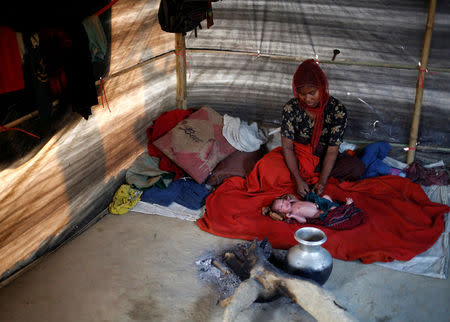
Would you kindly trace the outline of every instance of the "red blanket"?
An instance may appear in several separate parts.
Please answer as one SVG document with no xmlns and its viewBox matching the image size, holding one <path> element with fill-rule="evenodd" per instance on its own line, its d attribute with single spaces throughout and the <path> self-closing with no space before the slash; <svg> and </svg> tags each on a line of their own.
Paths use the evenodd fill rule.
<svg viewBox="0 0 450 322">
<path fill-rule="evenodd" d="M 352 197 L 356 206 L 364 211 L 366 218 L 365 223 L 351 230 L 332 230 L 318 226 L 327 234 L 327 241 L 323 246 L 336 258 L 344 260 L 360 260 L 365 263 L 371 263 L 377 261 L 408 260 L 416 255 L 425 251 L 436 242 L 444 228 L 444 214 L 449 211 L 449 207 L 442 204 L 431 202 L 420 186 L 405 178 L 394 176 L 385 176 L 361 180 L 357 182 L 339 182 L 331 177 L 327 183 L 324 193 L 329 195 L 335 200 L 343 201 L 347 197 Z M 281 148 L 277 148 L 264 156 L 246 178 L 234 177 L 228 179 L 213 193 L 209 195 L 206 201 L 206 214 L 196 222 L 202 230 L 224 237 L 248 240 L 268 238 L 274 248 L 285 249 L 297 244 L 293 236 L 296 230 L 305 225 L 275 221 L 268 217 L 261 215 L 261 208 L 270 204 L 274 198 L 295 191 L 295 184 L 292 180 L 281 153 Z M 311 171 L 311 163 L 307 166 L 302 171 Z M 310 174 L 309 181 L 313 183 L 315 174 Z M 305 160 L 304 154 L 301 160 Z"/>
</svg>

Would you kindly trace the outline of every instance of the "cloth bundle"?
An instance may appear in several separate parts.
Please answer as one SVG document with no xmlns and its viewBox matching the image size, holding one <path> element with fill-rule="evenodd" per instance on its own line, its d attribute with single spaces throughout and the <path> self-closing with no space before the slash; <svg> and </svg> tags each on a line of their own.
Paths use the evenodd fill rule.
<svg viewBox="0 0 450 322">
<path fill-rule="evenodd" d="M 128 212 L 138 203 L 142 194 L 142 191 L 134 188 L 127 184 L 122 184 L 119 188 L 115 193 L 112 201 L 109 205 L 108 209 L 111 214 L 120 215 L 126 214 Z"/>
<path fill-rule="evenodd" d="M 307 223 L 309 224 L 327 227 L 327 228 L 335 230 L 343 230 L 352 229 L 364 223 L 365 219 L 362 210 L 356 207 L 352 204 L 347 205 L 342 205 L 330 210 L 327 215 L 323 219 L 319 218 L 307 218 Z"/>
<path fill-rule="evenodd" d="M 417 162 L 413 162 L 405 168 L 405 172 L 407 177 L 413 182 L 420 184 L 424 186 L 439 185 L 446 185 L 450 184 L 450 177 L 447 171 L 444 166 L 439 167 L 427 168 L 423 166 Z"/>
<path fill-rule="evenodd" d="M 390 167 L 386 164 L 383 161 L 389 152 L 391 147 L 389 143 L 385 142 L 375 142 L 365 147 L 363 155 L 361 158 L 366 167 L 366 171 L 362 177 L 363 178 L 368 178 L 383 175 L 388 175 L 390 171 Z"/>
<path fill-rule="evenodd" d="M 337 207 L 340 205 L 337 203 L 333 202 L 314 193 L 313 192 L 309 192 L 306 196 L 306 201 L 314 202 L 320 210 L 324 211 L 323 212 L 320 216 L 320 220 L 324 220 L 330 210 L 331 207 Z"/>
<path fill-rule="evenodd" d="M 147 151 L 144 151 L 130 166 L 126 173 L 126 179 L 127 183 L 138 189 L 147 189 L 155 185 L 161 188 L 165 188 L 171 183 L 175 173 L 161 170 L 159 167 L 159 158 L 155 157 L 149 155 Z"/>
<path fill-rule="evenodd" d="M 144 192 L 141 197 L 142 201 L 158 204 L 164 206 L 168 206 L 173 202 L 174 202 L 193 210 L 200 209 L 205 204 L 205 200 L 210 192 L 204 184 L 198 184 L 193 180 L 182 178 L 172 182 L 167 188 L 163 189 L 156 186 Z"/>
<path fill-rule="evenodd" d="M 249 125 L 245 122 L 241 122 L 240 118 L 230 116 L 225 114 L 223 119 L 224 123 L 223 127 L 222 134 L 233 147 L 240 151 L 247 152 L 253 152 L 259 150 L 261 145 L 267 142 L 267 139 L 264 133 L 258 127 L 257 123 L 255 121 Z"/>
</svg>

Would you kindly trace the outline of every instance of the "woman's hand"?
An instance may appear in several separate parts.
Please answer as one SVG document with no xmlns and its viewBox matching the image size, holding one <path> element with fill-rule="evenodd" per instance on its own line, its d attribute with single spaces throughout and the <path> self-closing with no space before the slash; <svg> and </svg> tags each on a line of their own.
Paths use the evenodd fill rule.
<svg viewBox="0 0 450 322">
<path fill-rule="evenodd" d="M 318 195 L 320 196 L 323 192 L 326 183 L 333 167 L 334 167 L 337 156 L 339 152 L 339 146 L 329 146 L 328 145 L 326 154 L 324 158 L 321 172 L 319 176 L 319 181 L 314 186 L 312 190 Z"/>
<path fill-rule="evenodd" d="M 281 135 L 282 145 L 282 151 L 285 163 L 290 172 L 291 176 L 295 181 L 297 186 L 297 192 L 300 196 L 305 197 L 308 191 L 309 193 L 309 188 L 306 182 L 300 177 L 298 161 L 295 154 L 294 149 L 294 142 L 291 140 Z"/>
<path fill-rule="evenodd" d="M 310 190 L 308 185 L 304 180 L 300 179 L 298 180 L 297 181 L 297 192 L 300 196 L 305 197 L 306 197 L 306 195 Z"/>
<path fill-rule="evenodd" d="M 322 182 L 317 182 L 313 187 L 313 189 L 312 189 L 314 193 L 316 193 L 319 197 L 323 192 L 324 188 L 324 184 L 320 183 Z"/>
</svg>

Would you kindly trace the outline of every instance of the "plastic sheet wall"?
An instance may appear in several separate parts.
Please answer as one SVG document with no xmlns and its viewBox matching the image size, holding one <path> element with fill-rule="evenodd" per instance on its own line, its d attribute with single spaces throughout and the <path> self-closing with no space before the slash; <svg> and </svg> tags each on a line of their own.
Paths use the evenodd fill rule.
<svg viewBox="0 0 450 322">
<path fill-rule="evenodd" d="M 125 170 L 146 147 L 147 142 L 145 130 L 162 111 L 173 109 L 175 102 L 176 79 L 175 74 L 175 57 L 172 55 L 147 63 L 150 59 L 174 49 L 173 35 L 161 31 L 156 17 L 159 1 L 141 1 L 121 0 L 112 8 L 111 19 L 112 38 L 110 75 L 117 75 L 104 81 L 110 111 L 101 105 L 92 107 L 93 114 L 86 120 L 74 113 L 69 125 L 54 135 L 46 145 L 26 163 L 12 165 L 0 173 L 0 184 L 2 188 L 0 215 L 0 275 L 3 280 L 41 254 L 52 249 L 68 236 L 107 207 L 115 191 L 124 180 Z M 129 68 L 138 65 L 138 68 Z"/>
<path fill-rule="evenodd" d="M 279 125 L 282 105 L 292 97 L 291 79 L 300 61 L 307 58 L 316 58 L 320 61 L 331 61 L 334 49 L 340 49 L 334 64 L 326 63 L 321 64 L 329 79 L 331 94 L 343 102 L 349 111 L 350 123 L 346 138 L 365 140 L 383 140 L 396 143 L 408 144 L 413 111 L 418 71 L 417 67 L 420 60 L 428 11 L 428 2 L 404 0 L 388 1 L 352 1 L 348 0 L 290 1 L 283 0 L 265 1 L 227 1 L 213 2 L 215 25 L 209 30 L 199 30 L 197 39 L 192 32 L 186 36 L 186 48 L 200 48 L 227 52 L 191 52 L 187 58 L 191 69 L 191 76 L 188 80 L 188 104 L 209 103 L 218 110 L 249 120 L 257 120 Z M 426 74 L 419 139 L 421 145 L 450 146 L 450 137 L 447 123 L 450 115 L 450 75 L 449 71 L 450 37 L 450 2 L 438 1 L 428 67 L 433 68 L 446 68 L 447 71 Z M 250 56 L 229 51 L 250 52 Z M 263 55 L 278 55 L 282 57 L 268 58 Z M 286 58 L 297 58 L 291 62 Z"/>
</svg>

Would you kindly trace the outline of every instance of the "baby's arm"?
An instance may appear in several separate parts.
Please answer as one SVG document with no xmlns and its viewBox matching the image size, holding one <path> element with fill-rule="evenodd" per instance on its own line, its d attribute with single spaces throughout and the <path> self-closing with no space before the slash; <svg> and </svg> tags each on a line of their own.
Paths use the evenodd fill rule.
<svg viewBox="0 0 450 322">
<path fill-rule="evenodd" d="M 300 223 L 305 223 L 306 221 L 306 220 L 303 216 L 291 214 L 290 213 L 285 216 L 288 218 L 292 218 L 299 222 Z"/>
<path fill-rule="evenodd" d="M 353 199 L 348 197 L 346 199 L 346 205 L 349 205 L 353 203 Z M 333 201 L 329 195 L 324 195 L 323 198 L 324 198 L 332 202 L 333 202 Z M 332 209 L 336 207 L 331 207 L 333 208 L 329 208 Z"/>
</svg>

